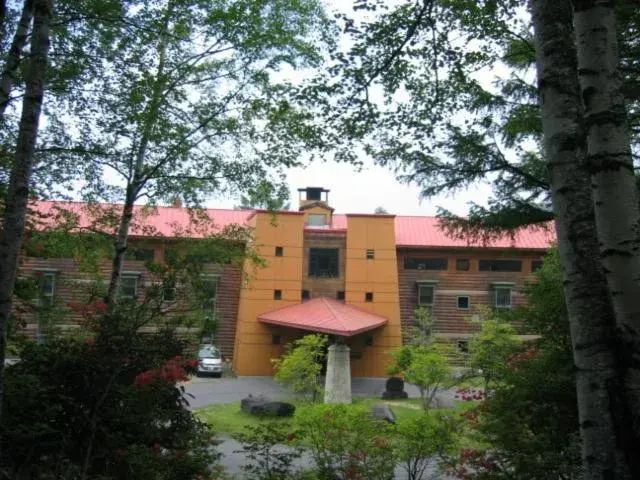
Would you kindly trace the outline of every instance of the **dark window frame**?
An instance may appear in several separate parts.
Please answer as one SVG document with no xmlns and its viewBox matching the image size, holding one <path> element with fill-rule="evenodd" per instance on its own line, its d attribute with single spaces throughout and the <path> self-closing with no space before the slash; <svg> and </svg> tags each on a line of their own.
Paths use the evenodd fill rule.
<svg viewBox="0 0 640 480">
<path fill-rule="evenodd" d="M 339 267 L 340 263 L 340 252 L 338 248 L 309 248 L 309 255 L 308 276 L 314 278 L 340 278 L 340 273 Z"/>
<path fill-rule="evenodd" d="M 283 293 L 281 289 L 275 289 L 274 292 L 274 300 L 282 300 L 282 297 Z"/>
<path fill-rule="evenodd" d="M 283 257 L 284 250 L 282 246 L 276 246 L 275 249 L 275 256 L 278 257 Z"/>
<path fill-rule="evenodd" d="M 366 252 L 366 259 L 370 260 L 375 259 L 375 250 L 373 249 L 367 249 Z"/>
<path fill-rule="evenodd" d="M 340 301 L 344 301 L 346 297 L 346 295 L 345 291 L 338 291 L 336 295 L 336 299 Z"/>
<path fill-rule="evenodd" d="M 302 300 L 306 300 L 310 299 L 310 291 L 306 289 L 303 289 L 301 292 L 301 298 Z"/>
<path fill-rule="evenodd" d="M 457 309 L 462 310 L 469 310 L 470 308 L 471 303 L 469 295 L 461 295 L 456 297 L 456 303 Z M 460 300 L 462 299 L 466 299 L 466 307 L 461 307 L 460 304 Z"/>
<path fill-rule="evenodd" d="M 494 308 L 499 309 L 509 309 L 513 307 L 513 287 L 509 286 L 495 286 L 494 289 Z M 509 291 L 508 295 L 509 303 L 507 304 L 499 304 L 498 300 L 499 296 L 499 291 L 504 290 Z"/>
<path fill-rule="evenodd" d="M 365 292 L 365 302 L 370 303 L 374 301 L 374 293 L 372 292 Z"/>
<path fill-rule="evenodd" d="M 405 257 L 404 262 L 404 269 L 415 270 L 431 270 L 444 271 L 448 270 L 448 259 L 440 257 L 436 258 Z"/>
<path fill-rule="evenodd" d="M 522 260 L 510 259 L 481 259 L 478 263 L 478 267 L 479 271 L 486 272 L 522 272 Z"/>
</svg>

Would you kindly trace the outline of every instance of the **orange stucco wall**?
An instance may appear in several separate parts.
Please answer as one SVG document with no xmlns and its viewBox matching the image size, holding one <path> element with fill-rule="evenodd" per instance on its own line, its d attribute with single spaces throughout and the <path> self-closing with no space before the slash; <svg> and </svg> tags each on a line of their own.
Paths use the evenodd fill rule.
<svg viewBox="0 0 640 480">
<path fill-rule="evenodd" d="M 352 376 L 385 376 L 390 361 L 389 352 L 402 344 L 395 236 L 394 216 L 347 215 L 346 281 L 345 286 L 347 303 L 387 317 L 389 321 L 387 325 L 369 333 L 357 336 L 348 342 L 352 350 L 352 354 L 357 353 L 352 359 Z M 365 301 L 366 292 L 373 292 L 373 302 Z M 374 259 L 368 259 L 366 254 L 369 249 L 374 250 Z M 366 336 L 372 337 L 372 345 L 366 346 Z"/>
<path fill-rule="evenodd" d="M 273 371 L 270 359 L 282 354 L 282 345 L 272 345 L 273 330 L 256 320 L 259 314 L 282 307 L 299 303 L 302 286 L 302 266 L 304 235 L 304 216 L 300 214 L 273 215 L 269 213 L 257 213 L 251 220 L 254 231 L 254 247 L 259 255 L 267 262 L 266 267 L 256 269 L 246 264 L 244 272 L 246 281 L 241 290 L 236 335 L 234 365 L 237 375 L 271 375 Z M 276 257 L 274 249 L 278 246 L 283 248 L 283 257 Z M 282 291 L 282 300 L 274 300 L 275 289 Z"/>
</svg>

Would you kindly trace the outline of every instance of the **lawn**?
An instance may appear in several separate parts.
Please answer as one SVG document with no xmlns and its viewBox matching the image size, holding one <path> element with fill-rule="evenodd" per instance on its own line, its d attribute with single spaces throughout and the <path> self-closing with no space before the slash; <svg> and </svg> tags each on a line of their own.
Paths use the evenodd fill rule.
<svg viewBox="0 0 640 480">
<path fill-rule="evenodd" d="M 274 421 L 273 417 L 262 417 L 250 415 L 241 411 L 239 401 L 227 404 L 215 405 L 196 410 L 196 415 L 211 426 L 217 433 L 231 436 L 243 432 L 245 427 L 255 425 L 264 422 Z M 402 400 L 396 400 L 385 402 L 389 404 L 399 422 L 422 414 L 420 399 L 413 398 Z M 458 414 L 473 406 L 476 402 L 456 402 L 455 408 L 449 409 L 439 409 L 431 411 L 446 412 Z M 377 397 L 355 397 L 353 403 L 371 407 L 375 404 L 384 401 Z M 309 401 L 298 399 L 286 400 L 297 407 L 309 404 Z M 286 423 L 290 423 L 292 419 L 274 419 Z"/>
</svg>

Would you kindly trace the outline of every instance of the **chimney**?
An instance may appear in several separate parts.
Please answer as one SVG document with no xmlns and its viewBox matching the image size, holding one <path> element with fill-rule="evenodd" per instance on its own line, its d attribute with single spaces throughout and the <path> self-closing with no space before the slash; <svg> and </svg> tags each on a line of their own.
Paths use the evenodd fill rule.
<svg viewBox="0 0 640 480">
<path fill-rule="evenodd" d="M 308 205 L 313 204 L 320 203 L 329 208 L 328 201 L 328 194 L 330 190 L 319 187 L 307 187 L 298 189 L 299 195 L 299 209 L 302 209 Z"/>
</svg>

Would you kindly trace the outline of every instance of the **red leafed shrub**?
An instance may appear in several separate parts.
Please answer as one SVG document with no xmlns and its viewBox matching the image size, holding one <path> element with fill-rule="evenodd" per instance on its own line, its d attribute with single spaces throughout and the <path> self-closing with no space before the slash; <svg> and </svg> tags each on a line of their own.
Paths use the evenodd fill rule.
<svg viewBox="0 0 640 480">
<path fill-rule="evenodd" d="M 470 388 L 459 389 L 456 391 L 455 396 L 456 399 L 460 399 L 466 401 L 478 401 L 486 399 L 486 393 L 482 390 L 469 387 Z"/>
</svg>

